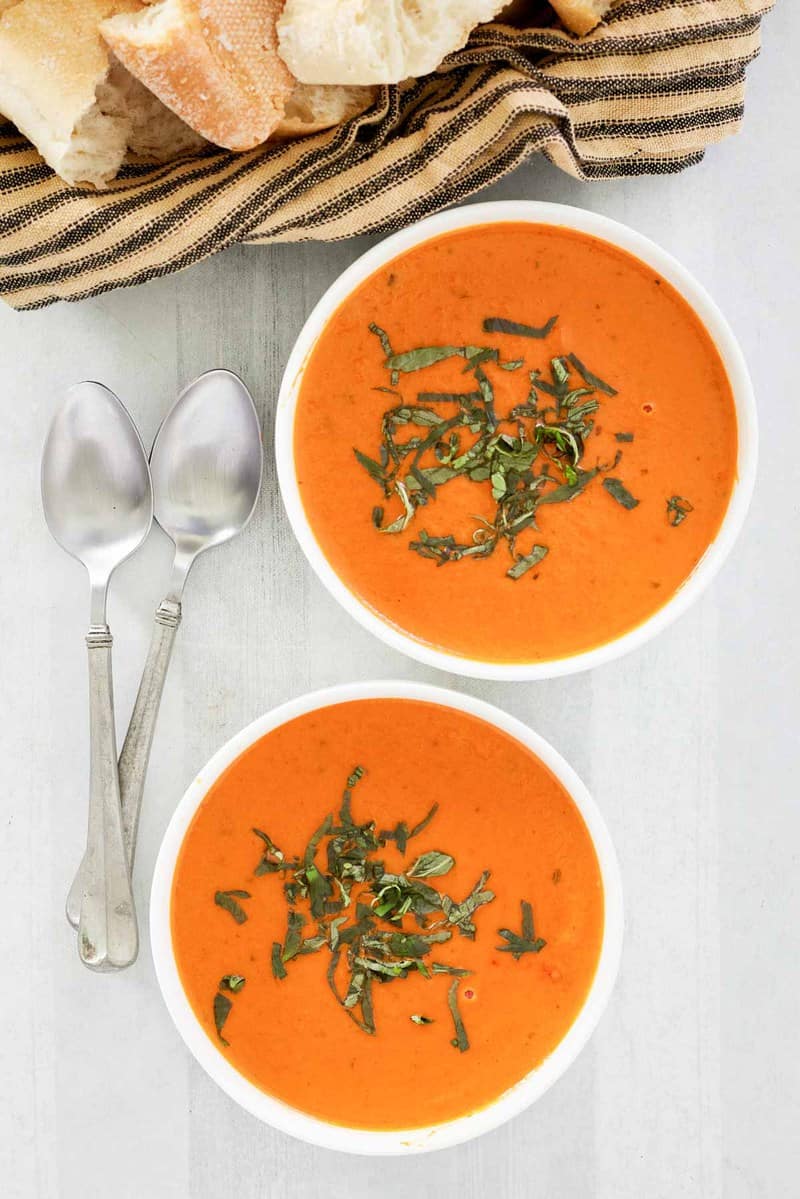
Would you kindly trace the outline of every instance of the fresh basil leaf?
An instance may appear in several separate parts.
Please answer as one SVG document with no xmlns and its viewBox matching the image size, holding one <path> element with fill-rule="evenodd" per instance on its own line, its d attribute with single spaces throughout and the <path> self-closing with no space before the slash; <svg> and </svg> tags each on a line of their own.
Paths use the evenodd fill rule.
<svg viewBox="0 0 800 1199">
<path fill-rule="evenodd" d="M 277 978 L 285 978 L 287 972 L 283 963 L 283 947 L 279 941 L 272 941 L 272 973 Z"/>
<path fill-rule="evenodd" d="M 465 357 L 465 347 L 441 345 L 422 347 L 397 354 L 387 356 L 386 365 L 390 370 L 402 373 L 408 373 L 423 369 L 442 361 L 456 356 Z"/>
<path fill-rule="evenodd" d="M 242 990 L 246 981 L 245 977 L 237 974 L 229 974 L 222 977 L 219 984 L 219 990 L 227 990 L 233 993 L 237 993 Z"/>
<path fill-rule="evenodd" d="M 237 901 L 239 899 L 248 899 L 252 897 L 249 892 L 242 890 L 215 891 L 214 900 L 215 904 L 229 912 L 233 917 L 237 924 L 243 924 L 248 918 L 247 913 Z"/>
<path fill-rule="evenodd" d="M 288 913 L 287 930 L 282 951 L 282 962 L 286 964 L 301 951 L 303 943 L 302 930 L 306 922 L 305 918 L 300 912 L 290 909 Z"/>
<path fill-rule="evenodd" d="M 229 1043 L 222 1034 L 222 1032 L 232 1007 L 232 1002 L 227 995 L 217 992 L 214 999 L 213 1010 L 216 1031 L 219 1039 L 223 1046 L 228 1047 Z"/>
<path fill-rule="evenodd" d="M 526 572 L 540 563 L 548 553 L 548 547 L 541 545 L 535 545 L 530 553 L 519 558 L 514 565 L 506 572 L 508 576 L 514 579 L 518 579 L 523 576 Z"/>
<path fill-rule="evenodd" d="M 673 495 L 667 499 L 666 504 L 667 515 L 669 522 L 674 528 L 681 524 L 688 514 L 694 511 L 693 505 L 685 498 L 677 495 Z"/>
<path fill-rule="evenodd" d="M 535 936 L 532 908 L 529 902 L 521 900 L 522 926 L 521 936 L 509 929 L 499 929 L 499 934 L 508 944 L 496 947 L 499 952 L 510 952 L 514 959 L 519 960 L 525 953 L 538 953 L 547 945 L 544 940 Z"/>
<path fill-rule="evenodd" d="M 387 479 L 386 472 L 380 464 L 370 457 L 354 447 L 353 453 L 360 464 L 374 480 L 385 486 Z"/>
<path fill-rule="evenodd" d="M 589 387 L 602 392 L 612 397 L 617 395 L 617 391 L 608 384 L 588 370 L 575 354 L 569 353 L 568 359 L 582 377 Z"/>
<path fill-rule="evenodd" d="M 455 864 L 455 860 L 450 855 L 437 851 L 430 851 L 419 857 L 407 871 L 407 877 L 412 878 L 418 878 L 439 877 L 449 872 Z"/>
<path fill-rule="evenodd" d="M 490 317 L 483 320 L 483 328 L 485 332 L 495 332 L 537 339 L 542 339 L 548 336 L 558 320 L 558 316 L 551 316 L 543 326 L 537 327 L 498 317 Z"/>
<path fill-rule="evenodd" d="M 638 506 L 640 501 L 634 498 L 621 481 L 616 478 L 606 477 L 603 481 L 603 487 L 620 505 L 626 509 L 631 510 Z"/>
<path fill-rule="evenodd" d="M 448 1004 L 454 1024 L 455 1036 L 452 1043 L 461 1053 L 469 1050 L 469 1041 L 465 1026 L 461 1017 L 458 1004 L 458 997 L 459 979 L 455 978 L 448 989 Z"/>
</svg>

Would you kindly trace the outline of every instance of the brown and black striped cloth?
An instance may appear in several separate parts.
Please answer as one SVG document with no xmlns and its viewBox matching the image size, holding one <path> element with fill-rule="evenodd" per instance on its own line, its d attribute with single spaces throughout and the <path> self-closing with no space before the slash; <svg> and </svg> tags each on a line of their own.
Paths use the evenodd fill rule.
<svg viewBox="0 0 800 1199">
<path fill-rule="evenodd" d="M 383 91 L 371 111 L 332 131 L 243 154 L 211 150 L 201 157 L 161 166 L 130 164 L 106 192 L 71 188 L 59 181 L 11 125 L 0 125 L 0 297 L 18 309 L 36 309 L 60 299 L 75 300 L 177 271 L 233 243 L 345 238 L 363 232 L 388 232 L 463 198 L 501 177 L 537 150 L 567 172 L 586 180 L 675 172 L 700 160 L 706 147 L 738 130 L 742 118 L 746 68 L 760 50 L 760 20 L 775 0 L 622 0 L 594 33 L 578 40 L 556 28 L 516 29 L 498 23 L 477 28 L 465 49 L 451 56 L 434 75 Z"/>
</svg>

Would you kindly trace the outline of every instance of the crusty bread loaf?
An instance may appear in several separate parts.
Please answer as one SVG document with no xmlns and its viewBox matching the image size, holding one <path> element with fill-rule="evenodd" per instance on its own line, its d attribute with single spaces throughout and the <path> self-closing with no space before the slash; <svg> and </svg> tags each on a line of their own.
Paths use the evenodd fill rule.
<svg viewBox="0 0 800 1199">
<path fill-rule="evenodd" d="M 309 135 L 338 125 L 365 111 L 372 104 L 377 90 L 372 87 L 349 87 L 334 85 L 309 85 L 297 83 L 286 104 L 285 114 L 271 136 L 271 140 L 285 140 Z"/>
<path fill-rule="evenodd" d="M 295 81 L 277 53 L 276 19 L 282 7 L 282 0 L 159 0 L 150 6 L 109 18 L 101 24 L 101 33 L 121 62 L 174 112 L 206 139 L 231 150 L 247 150 L 265 141 L 280 120 Z"/>
<path fill-rule="evenodd" d="M 434 71 L 446 55 L 463 46 L 475 25 L 491 20 L 503 6 L 503 0 L 378 0 L 287 0 L 278 24 L 280 54 L 298 80 L 311 84 L 339 84 L 352 85 L 397 83 L 410 76 L 421 76 Z"/>
<path fill-rule="evenodd" d="M 69 183 L 89 182 L 101 187 L 116 175 L 126 151 L 128 127 L 107 87 L 110 59 L 97 31 L 98 21 L 112 14 L 137 9 L 138 0 L 20 0 L 0 14 L 0 109 L 34 144 L 48 163 Z"/>
<path fill-rule="evenodd" d="M 549 0 L 564 25 L 571 31 L 581 35 L 588 33 L 597 26 L 612 6 L 614 0 Z"/>
<path fill-rule="evenodd" d="M 158 162 L 201 150 L 205 142 L 112 59 L 98 32 L 98 22 L 113 13 L 136 11 L 139 0 L 15 0 L 0 13 L 0 110 L 31 140 L 51 167 L 68 183 L 89 183 L 102 188 L 115 177 L 128 151 Z"/>
</svg>

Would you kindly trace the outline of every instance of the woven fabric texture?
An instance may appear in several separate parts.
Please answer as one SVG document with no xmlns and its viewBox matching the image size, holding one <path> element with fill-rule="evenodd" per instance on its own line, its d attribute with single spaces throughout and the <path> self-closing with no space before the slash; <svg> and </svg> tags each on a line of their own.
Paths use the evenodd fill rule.
<svg viewBox="0 0 800 1199">
<path fill-rule="evenodd" d="M 218 150 L 167 165 L 129 164 L 106 192 L 69 187 L 56 177 L 11 125 L 0 125 L 0 298 L 20 309 L 38 308 L 58 300 L 76 300 L 180 270 L 236 242 L 332 240 L 367 232 L 388 232 L 470 195 L 507 173 L 531 154 L 541 152 L 562 169 L 584 180 L 676 172 L 699 161 L 706 147 L 734 133 L 742 121 L 746 67 L 759 52 L 761 19 L 775 0 L 622 0 L 593 34 L 578 40 L 556 28 L 515 29 L 498 23 L 479 27 L 463 50 L 449 57 L 433 75 L 382 91 L 370 111 L 331 131 L 240 155 Z"/>
</svg>

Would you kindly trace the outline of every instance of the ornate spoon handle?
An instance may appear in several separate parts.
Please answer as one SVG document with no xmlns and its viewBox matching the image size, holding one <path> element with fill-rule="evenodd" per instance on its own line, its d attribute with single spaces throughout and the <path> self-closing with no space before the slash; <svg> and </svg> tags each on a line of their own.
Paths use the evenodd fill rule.
<svg viewBox="0 0 800 1199">
<path fill-rule="evenodd" d="M 181 604 L 165 598 L 156 611 L 152 638 L 127 733 L 119 759 L 119 788 L 121 804 L 123 838 L 129 866 L 132 871 L 135 850 L 139 816 L 145 780 L 160 703 L 176 633 L 181 620 Z M 76 928 L 79 923 L 82 899 L 86 883 L 86 856 L 78 871 L 67 898 L 66 911 L 69 922 Z"/>
<path fill-rule="evenodd" d="M 138 952 L 138 933 L 128 863 L 123 839 L 114 718 L 112 672 L 112 639 L 108 626 L 94 625 L 88 633 L 90 720 L 90 793 L 88 830 L 79 918 L 78 950 L 83 964 L 94 970 L 118 970 L 133 964 Z"/>
<path fill-rule="evenodd" d="M 131 870 L 134 862 L 139 818 L 145 781 L 159 709 L 176 634 L 181 620 L 181 604 L 165 598 L 157 608 L 151 642 L 131 718 L 119 760 L 119 770 L 122 810 L 123 832 Z"/>
</svg>

